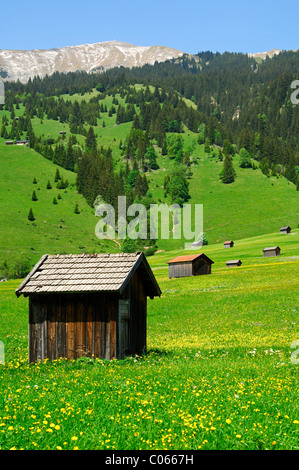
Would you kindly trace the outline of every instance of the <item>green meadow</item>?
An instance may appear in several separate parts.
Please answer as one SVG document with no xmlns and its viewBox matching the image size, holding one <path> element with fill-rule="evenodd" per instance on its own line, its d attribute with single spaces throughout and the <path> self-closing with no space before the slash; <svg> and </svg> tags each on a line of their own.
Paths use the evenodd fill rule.
<svg viewBox="0 0 299 470">
<path fill-rule="evenodd" d="M 189 251 L 184 250 L 184 240 L 158 240 L 158 253 L 147 258 L 163 293 L 160 298 L 148 299 L 147 351 L 144 355 L 128 357 L 123 361 L 81 358 L 75 361 L 60 360 L 28 365 L 28 298 L 16 298 L 15 291 L 22 279 L 10 280 L 0 284 L 0 449 L 57 450 L 145 449 L 162 450 L 299 449 L 298 364 L 295 341 L 299 341 L 298 308 L 299 229 L 298 194 L 294 185 L 282 177 L 267 177 L 258 169 L 240 169 L 238 154 L 232 159 L 237 176 L 234 183 L 224 186 L 219 178 L 223 163 L 197 143 L 198 135 L 184 129 L 184 149 L 191 148 L 190 204 L 203 204 L 204 231 L 209 244 L 199 249 L 214 261 L 211 275 L 169 280 L 167 260 Z M 76 190 L 76 174 L 59 167 L 60 176 L 69 183 L 66 189 L 58 189 L 55 175 L 58 167 L 29 147 L 6 146 L 4 139 L 0 138 L 0 264 L 25 261 L 32 267 L 43 254 L 119 251 L 119 242 L 99 240 L 95 235 L 96 217 L 93 209 Z M 116 125 L 116 116 L 103 112 L 94 128 L 99 146 L 111 147 L 116 168 L 125 164 L 120 148 L 131 128 L 132 122 Z M 164 199 L 164 177 L 172 171 L 174 162 L 156 147 L 159 169 L 146 172 L 153 201 L 160 204 Z M 34 117 L 32 123 L 35 135 L 57 139 L 61 130 L 70 131 L 67 123 Z M 277 245 L 282 249 L 279 257 L 263 258 L 263 247 Z M 63 95 L 64 100 L 89 100 L 98 92 L 82 95 Z M 241 259 L 242 266 L 228 269 L 225 262 L 230 259 Z M 282 225 L 291 225 L 291 234 L 281 235 L 279 230 Z M 234 239 L 234 249 L 224 249 L 223 241 Z M 108 95 L 103 102 L 110 109 L 114 97 Z M 80 146 L 84 147 L 85 136 L 75 135 Z M 34 220 L 28 220 L 29 209 L 33 210 Z M 15 110 L 16 116 L 23 114 L 24 107 Z M 0 111 L 0 119 L 4 113 L 10 118 L 9 111 Z M 31 200 L 34 190 L 38 200 Z M 124 105 L 124 100 L 117 95 L 119 102 Z M 1 345 L 5 355 L 1 359 Z"/>
<path fill-rule="evenodd" d="M 99 252 L 118 248 L 117 243 L 100 241 L 95 235 L 95 228 L 97 221 L 94 210 L 77 191 L 75 187 L 76 174 L 55 165 L 28 147 L 15 146 L 8 150 L 2 146 L 0 150 L 0 165 L 1 169 L 0 190 L 1 196 L 0 201 L 1 208 L 0 261 L 7 261 L 25 259 L 33 266 L 45 252 L 53 253 L 58 252 Z M 55 176 L 57 168 L 64 181 L 68 180 L 69 186 L 65 189 L 58 189 L 55 180 Z M 29 222 L 28 215 L 30 208 L 32 208 L 35 220 Z M 37 201 L 32 201 L 33 190 L 37 197 Z M 80 213 L 74 213 L 76 203 Z M 51 189 L 47 189 L 48 181 L 50 181 Z M 52 204 L 55 197 L 57 204 Z M 33 183 L 35 177 L 37 182 Z"/>
<path fill-rule="evenodd" d="M 94 211 L 77 191 L 75 186 L 76 174 L 59 167 L 60 174 L 70 185 L 64 190 L 58 190 L 54 181 L 57 166 L 28 147 L 6 146 L 4 139 L 0 139 L 0 169 L 1 173 L 0 186 L 1 233 L 0 238 L 0 262 L 26 258 L 32 266 L 43 253 L 72 252 L 114 251 L 119 249 L 119 242 L 99 241 L 94 234 L 97 220 Z M 239 239 L 274 232 L 284 225 L 289 225 L 293 228 L 298 227 L 299 213 L 298 195 L 294 185 L 282 177 L 266 177 L 260 170 L 244 169 L 239 167 L 239 156 L 234 156 L 234 165 L 237 175 L 234 183 L 225 185 L 220 182 L 219 176 L 223 163 L 218 161 L 218 157 L 204 153 L 204 145 L 198 145 L 196 141 L 197 134 L 187 131 L 182 134 L 184 141 L 184 149 L 192 147 L 191 160 L 191 176 L 189 180 L 190 204 L 203 204 L 203 227 L 208 243 L 220 243 L 228 239 Z M 120 141 L 124 142 L 131 128 L 132 122 L 116 125 L 115 114 L 108 118 L 108 113 L 101 113 L 101 118 L 95 129 L 99 145 L 111 147 L 116 167 L 124 166 L 124 160 L 121 154 Z M 170 174 L 174 166 L 174 161 L 167 156 L 162 156 L 160 148 L 156 147 L 159 169 L 146 172 L 152 197 L 152 201 L 159 204 L 164 201 L 164 176 Z M 69 131 L 68 125 L 52 120 L 33 118 L 32 123 L 36 135 L 40 136 L 58 138 L 61 130 Z M 170 239 L 158 241 L 158 250 L 183 249 L 186 241 Z M 36 220 L 32 222 L 28 221 L 28 214 L 31 207 Z M 113 99 L 110 95 L 104 102 L 109 110 Z M 85 139 L 83 135 L 75 135 L 78 141 L 83 147 Z M 39 200 L 31 201 L 34 189 Z M 78 203 L 80 214 L 74 214 L 74 208 Z M 83 98 L 79 95 L 67 96 L 67 99 Z M 52 204 L 54 196 L 59 204 Z M 18 109 L 15 114 L 22 114 L 22 109 Z M 48 180 L 53 188 L 47 189 Z M 125 101 L 117 95 L 119 102 Z M 37 184 L 33 184 L 34 176 L 37 180 Z M 107 126 L 102 127 L 103 120 Z"/>
<path fill-rule="evenodd" d="M 298 352 L 290 346 L 299 339 L 298 304 L 299 233 L 298 229 L 287 235 L 274 233 L 236 241 L 234 249 L 224 249 L 222 244 L 208 245 L 204 251 L 214 262 L 211 275 L 168 280 L 167 261 L 178 252 L 160 253 L 148 258 L 162 291 L 161 297 L 148 301 L 147 353 L 140 357 L 134 356 L 121 361 L 82 358 L 75 361 L 60 360 L 28 365 L 28 299 L 15 297 L 14 291 L 20 281 L 9 281 L 0 284 L 0 339 L 5 345 L 5 363 L 0 366 L 0 449 L 150 449 L 154 450 L 237 449 L 298 449 L 299 416 L 298 401 L 298 383 L 299 375 Z M 263 259 L 262 248 L 278 244 L 282 255 Z M 225 260 L 242 259 L 242 267 L 226 268 Z"/>
</svg>

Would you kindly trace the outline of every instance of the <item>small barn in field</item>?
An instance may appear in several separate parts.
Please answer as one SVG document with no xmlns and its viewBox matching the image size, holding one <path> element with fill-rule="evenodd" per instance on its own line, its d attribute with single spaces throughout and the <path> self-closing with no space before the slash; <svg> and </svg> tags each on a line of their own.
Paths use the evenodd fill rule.
<svg viewBox="0 0 299 470">
<path fill-rule="evenodd" d="M 232 241 L 225 241 L 224 244 L 224 248 L 232 248 L 234 246 L 234 242 Z"/>
<path fill-rule="evenodd" d="M 232 260 L 226 261 L 226 266 L 228 267 L 232 267 L 241 266 L 242 264 L 241 260 L 239 259 L 237 260 Z"/>
<path fill-rule="evenodd" d="M 44 255 L 16 290 L 16 295 L 29 296 L 29 362 L 43 361 L 46 357 L 52 360 L 58 358 L 76 359 L 83 356 L 109 359 L 116 358 L 120 359 L 129 354 L 140 354 L 146 350 L 146 331 L 147 297 L 153 298 L 161 295 L 161 290 L 143 253 L 121 253 L 119 254 L 98 254 Z"/>
<path fill-rule="evenodd" d="M 283 234 L 289 234 L 291 231 L 291 227 L 289 226 L 284 226 L 280 228 L 280 233 Z"/>
<path fill-rule="evenodd" d="M 180 256 L 174 258 L 167 262 L 169 266 L 169 278 L 177 278 L 182 277 L 202 275 L 207 274 L 211 274 L 211 267 L 214 262 L 207 256 L 203 253 L 199 253 L 199 254 Z"/>
<path fill-rule="evenodd" d="M 276 256 L 280 255 L 280 253 L 281 251 L 279 246 L 276 246 L 272 247 L 267 247 L 263 249 L 263 256 L 266 257 Z"/>
</svg>

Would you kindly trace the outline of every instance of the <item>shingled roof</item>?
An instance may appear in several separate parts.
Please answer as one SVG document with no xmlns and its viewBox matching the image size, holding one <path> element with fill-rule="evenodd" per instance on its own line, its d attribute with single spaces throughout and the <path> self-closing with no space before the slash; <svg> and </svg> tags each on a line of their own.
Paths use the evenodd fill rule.
<svg viewBox="0 0 299 470">
<path fill-rule="evenodd" d="M 203 253 L 196 253 L 198 254 L 190 255 L 186 255 L 178 256 L 166 262 L 169 264 L 174 263 L 180 263 L 191 262 L 201 257 L 204 258 L 212 263 L 214 263 L 210 258 Z"/>
<path fill-rule="evenodd" d="M 148 263 L 143 253 L 119 253 L 115 254 L 80 254 L 58 255 L 44 255 L 38 262 L 20 285 L 15 291 L 17 296 L 38 293 L 74 293 L 108 291 L 122 293 L 136 270 L 141 266 L 147 286 L 146 290 L 149 297 L 160 296 L 161 292 L 159 287 Z"/>
</svg>

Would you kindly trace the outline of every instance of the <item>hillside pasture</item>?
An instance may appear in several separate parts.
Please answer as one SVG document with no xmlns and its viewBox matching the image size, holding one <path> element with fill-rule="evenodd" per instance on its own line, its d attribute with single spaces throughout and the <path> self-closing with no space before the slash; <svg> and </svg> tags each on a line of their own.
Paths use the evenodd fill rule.
<svg viewBox="0 0 299 470">
<path fill-rule="evenodd" d="M 81 358 L 75 361 L 60 360 L 29 365 L 27 361 L 28 299 L 16 298 L 14 291 L 20 281 L 9 281 L 0 284 L 0 338 L 5 344 L 5 364 L 0 366 L 0 449 L 147 449 L 151 450 L 170 449 L 245 449 L 298 449 L 299 410 L 297 397 L 298 391 L 299 365 L 290 359 L 297 353 L 290 345 L 299 338 L 298 317 L 298 274 L 299 262 L 298 249 L 299 233 L 296 229 L 292 234 L 284 236 L 276 233 L 237 241 L 233 249 L 225 250 L 221 244 L 210 245 L 203 250 L 215 261 L 211 275 L 168 280 L 167 261 L 178 252 L 160 253 L 148 259 L 162 290 L 161 298 L 148 301 L 148 352 L 141 357 L 133 356 L 122 361 Z M 263 259 L 261 248 L 278 243 L 282 250 L 281 256 Z M 242 267 L 228 269 L 224 262 L 232 257 L 243 259 Z"/>
</svg>

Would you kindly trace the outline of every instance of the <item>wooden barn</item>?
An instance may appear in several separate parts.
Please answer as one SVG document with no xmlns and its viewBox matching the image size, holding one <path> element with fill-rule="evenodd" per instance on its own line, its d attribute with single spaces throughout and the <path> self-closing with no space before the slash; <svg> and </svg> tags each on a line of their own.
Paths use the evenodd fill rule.
<svg viewBox="0 0 299 470">
<path fill-rule="evenodd" d="M 14 141 L 6 141 L 5 144 L 8 145 L 14 145 Z"/>
<path fill-rule="evenodd" d="M 276 246 L 274 247 L 267 247 L 263 249 L 263 256 L 265 257 L 276 256 L 280 255 L 280 247 Z"/>
<path fill-rule="evenodd" d="M 280 228 L 280 233 L 283 234 L 289 234 L 291 231 L 291 227 L 289 226 L 284 226 Z"/>
<path fill-rule="evenodd" d="M 225 241 L 224 244 L 224 248 L 232 248 L 234 246 L 234 242 L 232 241 Z"/>
<path fill-rule="evenodd" d="M 211 266 L 214 262 L 208 257 L 203 253 L 199 253 L 199 254 L 180 256 L 174 258 L 167 262 L 169 266 L 169 278 L 177 278 L 182 277 L 202 275 L 207 274 L 211 274 Z"/>
<path fill-rule="evenodd" d="M 241 260 L 239 259 L 237 260 L 232 260 L 226 261 L 226 266 L 228 267 L 232 267 L 241 266 L 242 264 Z"/>
<path fill-rule="evenodd" d="M 44 255 L 16 290 L 16 295 L 29 296 L 29 362 L 43 361 L 46 357 L 52 360 L 58 358 L 76 359 L 83 356 L 109 359 L 116 358 L 120 359 L 129 354 L 140 354 L 146 350 L 146 331 L 147 297 L 153 298 L 162 294 L 149 265 L 143 253 L 122 253 L 120 254 L 98 254 Z"/>
</svg>

